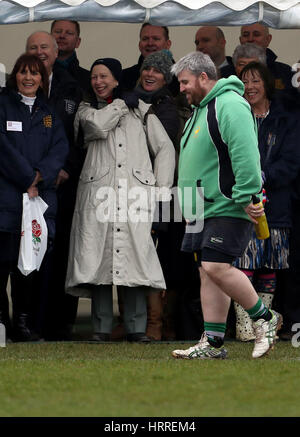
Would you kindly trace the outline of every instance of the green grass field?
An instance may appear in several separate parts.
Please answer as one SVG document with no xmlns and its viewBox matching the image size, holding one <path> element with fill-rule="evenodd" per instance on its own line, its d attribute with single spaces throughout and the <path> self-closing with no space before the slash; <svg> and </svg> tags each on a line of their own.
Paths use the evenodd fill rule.
<svg viewBox="0 0 300 437">
<path fill-rule="evenodd" d="M 290 343 L 279 342 L 269 356 L 258 360 L 251 359 L 252 344 L 244 344 L 237 342 L 227 342 L 229 358 L 222 361 L 174 360 L 169 353 L 175 348 L 188 347 L 190 343 L 131 344 L 125 343 L 107 344 L 75 343 L 66 343 L 8 344 L 6 348 L 0 348 L 0 417 L 187 417 L 291 417 L 300 416 L 300 348 L 293 348 Z"/>
</svg>

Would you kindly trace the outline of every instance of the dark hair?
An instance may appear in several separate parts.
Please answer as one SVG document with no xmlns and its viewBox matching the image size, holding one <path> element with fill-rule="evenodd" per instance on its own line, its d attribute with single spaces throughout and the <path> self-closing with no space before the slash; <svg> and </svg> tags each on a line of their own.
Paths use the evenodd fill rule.
<svg viewBox="0 0 300 437">
<path fill-rule="evenodd" d="M 251 62 L 245 66 L 242 70 L 240 74 L 240 77 L 242 81 L 244 75 L 249 71 L 252 73 L 258 73 L 262 80 L 263 81 L 265 90 L 266 96 L 269 100 L 271 100 L 274 94 L 275 90 L 275 83 L 274 78 L 267 67 L 263 64 L 259 62 Z"/>
<path fill-rule="evenodd" d="M 51 25 L 51 32 L 52 32 L 54 25 L 59 21 L 68 21 L 74 24 L 75 26 L 78 37 L 80 36 L 80 26 L 78 22 L 77 21 L 69 20 L 54 20 Z"/>
<path fill-rule="evenodd" d="M 168 27 L 164 26 L 154 26 L 157 27 L 161 27 L 163 29 L 164 35 L 166 40 L 169 40 L 169 31 Z M 142 30 L 147 26 L 153 26 L 149 23 L 143 23 L 143 24 L 140 30 L 140 38 L 141 36 Z"/>
<path fill-rule="evenodd" d="M 20 56 L 17 60 L 15 64 L 7 82 L 7 87 L 11 89 L 18 90 L 16 78 L 17 73 L 23 68 L 28 67 L 31 72 L 39 72 L 41 75 L 43 87 L 42 88 L 43 93 L 47 96 L 49 87 L 49 79 L 47 71 L 43 63 L 37 56 L 25 53 Z"/>
</svg>

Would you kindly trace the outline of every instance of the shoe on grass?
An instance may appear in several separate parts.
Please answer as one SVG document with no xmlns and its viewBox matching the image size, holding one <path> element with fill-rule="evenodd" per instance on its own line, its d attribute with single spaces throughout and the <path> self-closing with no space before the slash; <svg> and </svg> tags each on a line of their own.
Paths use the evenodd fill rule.
<svg viewBox="0 0 300 437">
<path fill-rule="evenodd" d="M 150 343 L 151 341 L 151 339 L 143 333 L 130 333 L 132 334 L 127 334 L 126 338 L 128 342 L 143 343 Z"/>
<path fill-rule="evenodd" d="M 227 355 L 227 351 L 223 346 L 219 348 L 215 348 L 212 346 L 210 344 L 205 333 L 203 333 L 201 339 L 196 345 L 184 350 L 174 350 L 171 355 L 175 358 L 190 359 L 225 359 Z"/>
<path fill-rule="evenodd" d="M 275 342 L 277 338 L 277 331 L 281 328 L 283 320 L 281 314 L 280 314 L 273 310 L 269 310 L 272 314 L 271 320 L 267 321 L 260 319 L 252 323 L 255 335 L 255 341 L 254 348 L 252 354 L 252 358 L 258 358 L 263 356 L 268 353 L 268 351 L 274 347 Z"/>
<path fill-rule="evenodd" d="M 110 334 L 106 333 L 94 333 L 92 339 L 92 341 L 101 342 L 109 342 L 110 340 Z"/>
</svg>

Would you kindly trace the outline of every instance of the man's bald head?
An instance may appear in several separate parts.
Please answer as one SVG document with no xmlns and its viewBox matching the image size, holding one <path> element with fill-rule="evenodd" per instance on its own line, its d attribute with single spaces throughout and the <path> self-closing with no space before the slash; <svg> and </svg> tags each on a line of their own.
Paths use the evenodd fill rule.
<svg viewBox="0 0 300 437">
<path fill-rule="evenodd" d="M 43 31 L 35 32 L 28 37 L 26 44 L 26 52 L 35 55 L 41 59 L 45 66 L 49 75 L 51 74 L 54 63 L 58 55 L 58 47 L 55 39 L 50 33 Z"/>
<path fill-rule="evenodd" d="M 196 34 L 195 39 L 196 50 L 208 54 L 215 64 L 217 66 L 221 65 L 225 59 L 225 48 L 226 42 L 225 37 L 223 32 L 220 28 L 213 26 L 204 26 L 199 28 Z"/>
</svg>

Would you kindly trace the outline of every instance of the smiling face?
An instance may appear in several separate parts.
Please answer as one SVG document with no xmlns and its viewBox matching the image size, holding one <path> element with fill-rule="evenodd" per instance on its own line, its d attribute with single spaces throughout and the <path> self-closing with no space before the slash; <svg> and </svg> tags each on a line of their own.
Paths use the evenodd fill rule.
<svg viewBox="0 0 300 437">
<path fill-rule="evenodd" d="M 257 71 L 253 71 L 249 70 L 242 76 L 241 80 L 243 81 L 245 88 L 245 92 L 244 96 L 252 107 L 257 107 L 262 105 L 267 99 L 264 83 L 261 77 Z"/>
<path fill-rule="evenodd" d="M 100 64 L 94 66 L 91 73 L 91 85 L 93 90 L 98 98 L 105 99 L 113 95 L 113 89 L 118 86 L 118 81 L 114 77 L 109 69 L 104 65 Z"/>
<path fill-rule="evenodd" d="M 273 36 L 269 34 L 268 28 L 258 23 L 257 23 L 250 25 L 242 26 L 241 30 L 240 41 L 241 44 L 248 43 L 253 43 L 264 48 L 268 47 L 271 41 L 272 37 Z"/>
<path fill-rule="evenodd" d="M 207 93 L 206 89 L 202 86 L 203 82 L 201 76 L 197 77 L 187 70 L 183 70 L 178 76 L 178 80 L 180 84 L 180 90 L 184 95 L 185 93 L 188 103 L 197 106 L 204 98 Z"/>
<path fill-rule="evenodd" d="M 165 49 L 169 49 L 171 45 L 171 41 L 166 38 L 165 33 L 163 27 L 158 26 L 146 25 L 141 31 L 140 37 L 139 48 L 142 55 L 145 58 L 152 53 Z"/>
<path fill-rule="evenodd" d="M 42 78 L 40 72 L 34 69 L 30 70 L 28 66 L 22 66 L 20 70 L 16 73 L 16 82 L 18 91 L 23 95 L 27 97 L 35 97 L 37 91 L 42 85 Z"/>
<path fill-rule="evenodd" d="M 58 54 L 58 50 L 55 46 L 55 39 L 49 34 L 42 32 L 36 32 L 28 38 L 26 52 L 35 55 L 39 57 L 43 63 L 49 75 L 51 74 L 53 66 Z"/>
<path fill-rule="evenodd" d="M 163 87 L 166 83 L 164 76 L 160 71 L 153 67 L 148 67 L 143 70 L 141 74 L 141 84 L 142 88 L 146 91 L 155 91 Z"/>
</svg>

